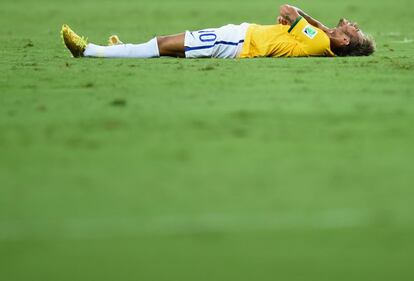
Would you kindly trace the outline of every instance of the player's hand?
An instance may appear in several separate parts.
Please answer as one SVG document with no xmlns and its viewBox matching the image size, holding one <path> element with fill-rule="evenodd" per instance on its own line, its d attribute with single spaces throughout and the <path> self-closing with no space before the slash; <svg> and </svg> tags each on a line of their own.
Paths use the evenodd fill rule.
<svg viewBox="0 0 414 281">
<path fill-rule="evenodd" d="M 298 17 L 300 17 L 298 10 L 296 7 L 286 4 L 279 7 L 279 15 L 286 21 L 288 25 L 292 25 Z"/>
<path fill-rule="evenodd" d="M 279 24 L 285 25 L 289 25 L 288 21 L 281 16 L 278 16 L 277 21 Z"/>
</svg>

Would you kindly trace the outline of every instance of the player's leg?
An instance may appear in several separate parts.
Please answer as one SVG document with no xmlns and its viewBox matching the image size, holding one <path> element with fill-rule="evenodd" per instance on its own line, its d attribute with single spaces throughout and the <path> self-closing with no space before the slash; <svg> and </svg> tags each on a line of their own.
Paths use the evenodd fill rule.
<svg viewBox="0 0 414 281">
<path fill-rule="evenodd" d="M 237 58 L 242 50 L 246 34 L 249 24 L 244 23 L 239 25 L 230 24 L 217 28 L 211 28 L 195 31 L 187 31 L 185 35 L 185 54 L 186 58 Z"/>
<path fill-rule="evenodd" d="M 161 36 L 156 37 L 160 56 L 183 57 L 185 57 L 185 49 L 184 45 L 185 33 L 175 35 Z M 117 35 L 111 35 L 108 40 L 108 46 L 118 45 L 122 45 L 124 44 Z"/>
<path fill-rule="evenodd" d="M 176 35 L 162 36 L 157 37 L 157 41 L 160 55 L 163 56 L 181 57 L 185 57 L 185 48 L 184 44 L 185 38 L 185 33 L 181 33 Z"/>
<path fill-rule="evenodd" d="M 145 43 L 139 44 L 121 44 L 109 46 L 102 46 L 90 43 L 86 47 L 83 53 L 83 57 L 90 57 L 113 58 L 153 58 L 161 56 L 158 49 L 157 39 L 154 38 L 149 41 Z"/>
<path fill-rule="evenodd" d="M 117 58 L 152 58 L 162 56 L 167 56 L 184 57 L 184 33 L 176 35 L 156 37 L 145 43 L 139 44 L 116 44 L 109 46 L 103 46 L 92 44 L 88 44 L 85 39 L 79 36 L 66 25 L 62 26 L 62 36 L 65 44 L 74 57 L 94 57 Z"/>
</svg>

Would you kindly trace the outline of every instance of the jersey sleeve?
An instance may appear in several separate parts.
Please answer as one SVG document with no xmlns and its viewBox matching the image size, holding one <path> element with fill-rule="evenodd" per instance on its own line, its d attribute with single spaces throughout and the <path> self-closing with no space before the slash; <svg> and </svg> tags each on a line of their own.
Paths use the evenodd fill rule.
<svg viewBox="0 0 414 281">
<path fill-rule="evenodd" d="M 293 23 L 290 27 L 288 31 L 288 33 L 295 34 L 299 34 L 298 30 L 299 31 L 305 27 L 308 23 L 302 16 L 299 16 Z"/>
<path fill-rule="evenodd" d="M 303 52 L 305 54 L 308 56 L 333 56 L 330 54 L 333 54 L 330 49 L 330 40 L 328 36 L 321 30 L 313 26 L 306 21 L 306 19 L 300 16 L 296 20 L 291 26 L 288 31 L 289 34 L 295 38 Z"/>
</svg>

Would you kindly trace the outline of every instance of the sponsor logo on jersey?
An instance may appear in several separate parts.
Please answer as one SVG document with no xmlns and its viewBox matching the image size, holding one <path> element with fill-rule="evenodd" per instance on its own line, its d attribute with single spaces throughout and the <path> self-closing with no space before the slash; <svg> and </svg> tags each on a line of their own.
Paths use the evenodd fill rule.
<svg viewBox="0 0 414 281">
<path fill-rule="evenodd" d="M 311 39 L 312 39 L 316 36 L 318 32 L 315 28 L 310 25 L 309 25 L 304 28 L 303 33 Z"/>
</svg>

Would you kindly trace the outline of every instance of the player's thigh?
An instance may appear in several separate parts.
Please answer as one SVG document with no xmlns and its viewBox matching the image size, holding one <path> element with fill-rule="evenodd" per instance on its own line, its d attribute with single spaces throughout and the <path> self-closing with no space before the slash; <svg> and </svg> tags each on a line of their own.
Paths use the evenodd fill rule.
<svg viewBox="0 0 414 281">
<path fill-rule="evenodd" d="M 246 34 L 248 24 L 234 25 L 230 24 L 219 28 L 211 28 L 195 31 L 187 31 L 185 34 L 185 54 L 187 58 L 200 58 L 204 57 L 223 58 L 235 58 L 240 51 Z"/>
<path fill-rule="evenodd" d="M 185 51 L 184 44 L 185 32 L 180 34 L 165 36 L 159 36 L 158 35 L 157 40 L 159 51 L 161 56 L 173 56 L 184 57 L 185 53 L 183 52 Z"/>
</svg>

